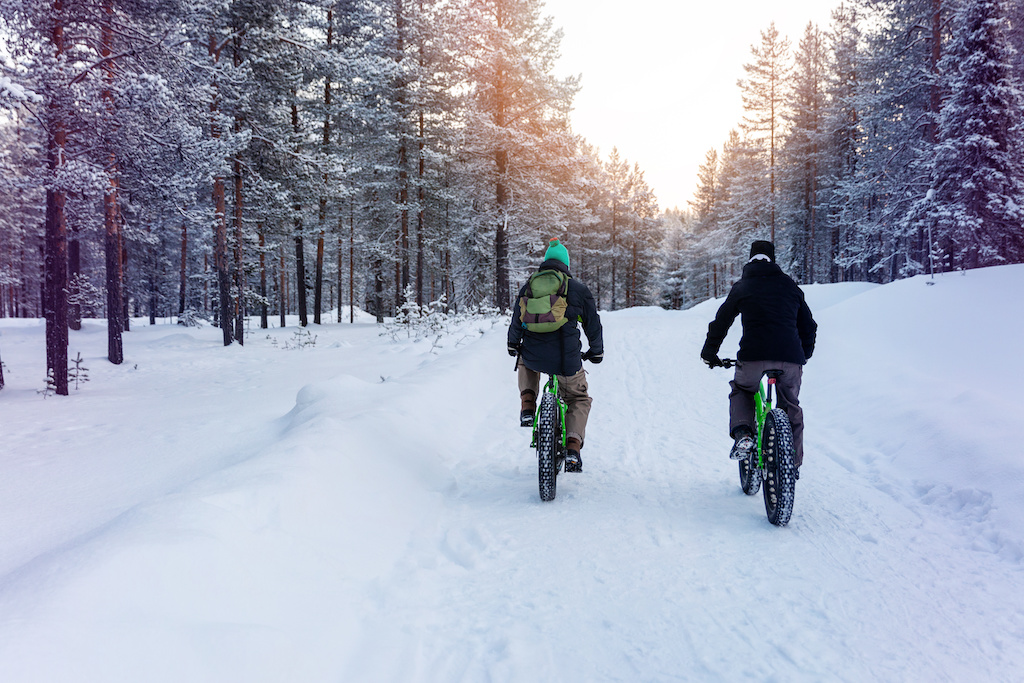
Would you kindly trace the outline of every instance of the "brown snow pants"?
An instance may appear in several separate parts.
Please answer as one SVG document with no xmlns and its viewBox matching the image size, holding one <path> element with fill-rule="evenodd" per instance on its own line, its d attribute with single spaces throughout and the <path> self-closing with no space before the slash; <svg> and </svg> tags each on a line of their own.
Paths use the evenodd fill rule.
<svg viewBox="0 0 1024 683">
<path fill-rule="evenodd" d="M 581 369 L 578 373 L 572 376 L 557 375 L 559 386 L 559 394 L 566 403 L 566 415 L 565 420 L 566 438 L 576 438 L 583 444 L 586 427 L 593 399 L 588 394 L 588 389 L 585 370 Z M 532 390 L 540 401 L 539 393 L 541 374 L 529 369 L 521 361 L 518 366 L 518 384 L 521 395 L 524 390 Z"/>
<path fill-rule="evenodd" d="M 799 403 L 799 392 L 801 387 L 803 366 L 795 363 L 776 361 L 741 361 L 736 366 L 734 378 L 730 383 L 732 389 L 730 395 L 730 436 L 734 437 L 735 431 L 739 426 L 745 426 L 755 432 L 755 418 L 754 395 L 758 390 L 763 372 L 769 369 L 778 369 L 784 372 L 776 381 L 776 405 L 784 409 L 789 418 L 793 433 L 795 454 L 794 459 L 797 468 L 803 463 L 803 413 Z"/>
</svg>

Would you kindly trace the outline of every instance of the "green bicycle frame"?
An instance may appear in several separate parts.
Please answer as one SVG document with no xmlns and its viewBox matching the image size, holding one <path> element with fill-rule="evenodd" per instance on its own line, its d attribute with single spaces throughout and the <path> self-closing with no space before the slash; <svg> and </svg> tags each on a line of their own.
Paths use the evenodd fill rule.
<svg viewBox="0 0 1024 683">
<path fill-rule="evenodd" d="M 565 422 L 566 408 L 565 402 L 559 396 L 559 387 L 557 376 L 552 374 L 541 392 L 553 394 L 558 408 L 560 424 L 560 442 L 563 449 L 565 448 L 566 438 Z M 541 400 L 538 399 L 534 419 L 532 434 L 531 448 L 536 448 L 537 444 L 537 432 L 540 419 L 540 414 Z"/>
<path fill-rule="evenodd" d="M 766 377 L 762 377 L 758 391 L 754 396 L 755 404 L 756 437 L 757 441 L 757 463 L 758 467 L 763 467 L 762 452 L 762 446 L 761 442 L 764 423 L 767 415 L 772 409 L 772 404 L 769 386 L 772 381 Z"/>
</svg>

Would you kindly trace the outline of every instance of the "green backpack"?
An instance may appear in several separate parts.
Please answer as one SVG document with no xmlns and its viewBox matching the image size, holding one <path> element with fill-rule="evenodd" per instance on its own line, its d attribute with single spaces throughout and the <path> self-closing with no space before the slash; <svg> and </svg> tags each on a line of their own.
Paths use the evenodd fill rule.
<svg viewBox="0 0 1024 683">
<path fill-rule="evenodd" d="M 525 291 L 519 300 L 520 318 L 523 328 L 532 332 L 543 333 L 556 331 L 568 321 L 566 317 L 568 284 L 570 276 L 555 270 L 544 270 L 533 274 L 527 282 Z"/>
</svg>

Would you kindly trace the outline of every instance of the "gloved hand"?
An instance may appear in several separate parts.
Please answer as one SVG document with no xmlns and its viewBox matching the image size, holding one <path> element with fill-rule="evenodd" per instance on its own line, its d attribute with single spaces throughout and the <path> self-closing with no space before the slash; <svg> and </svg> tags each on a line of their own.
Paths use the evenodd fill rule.
<svg viewBox="0 0 1024 683">
<path fill-rule="evenodd" d="M 701 356 L 703 361 L 710 367 L 708 368 L 724 367 L 724 364 L 718 356 L 717 354 L 707 353 Z"/>
<path fill-rule="evenodd" d="M 582 354 L 582 359 L 587 360 L 595 364 L 600 364 L 603 360 L 603 352 L 599 353 L 595 353 L 591 350 L 589 350 Z"/>
<path fill-rule="evenodd" d="M 507 346 L 507 349 L 509 356 L 514 357 L 518 356 L 520 354 L 521 344 L 513 344 L 509 343 Z"/>
</svg>

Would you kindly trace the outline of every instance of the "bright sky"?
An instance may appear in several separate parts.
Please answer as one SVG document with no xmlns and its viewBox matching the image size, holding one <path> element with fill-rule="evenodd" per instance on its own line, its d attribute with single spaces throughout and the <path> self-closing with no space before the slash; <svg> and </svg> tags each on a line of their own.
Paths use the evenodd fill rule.
<svg viewBox="0 0 1024 683">
<path fill-rule="evenodd" d="M 740 124 L 742 105 L 736 81 L 744 76 L 742 65 L 751 60 L 750 46 L 760 42 L 760 33 L 774 20 L 780 33 L 788 37 L 795 49 L 809 20 L 827 30 L 832 9 L 839 0 L 739 0 L 703 2 L 687 0 L 546 0 L 546 12 L 564 32 L 558 75 L 582 74 L 582 90 L 575 100 L 574 129 L 607 155 L 614 146 L 630 163 L 638 163 L 658 197 L 661 208 L 686 207 L 696 185 L 697 170 L 711 146 L 720 149 L 730 130 Z"/>
</svg>

